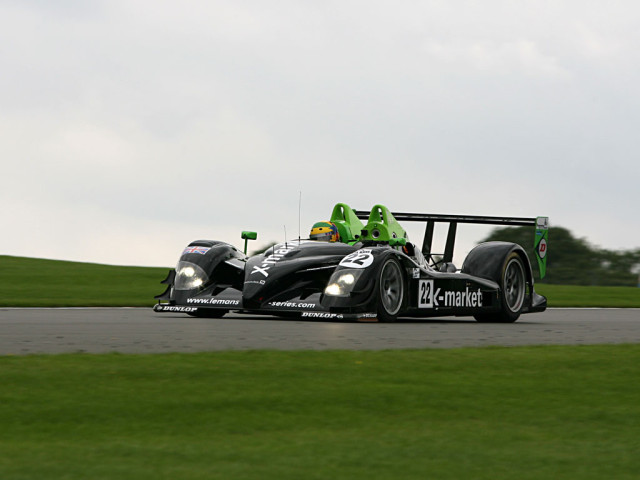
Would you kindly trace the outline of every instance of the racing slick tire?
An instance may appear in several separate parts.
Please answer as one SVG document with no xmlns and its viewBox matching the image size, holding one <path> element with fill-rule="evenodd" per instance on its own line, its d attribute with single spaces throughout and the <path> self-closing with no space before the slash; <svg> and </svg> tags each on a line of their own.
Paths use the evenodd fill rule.
<svg viewBox="0 0 640 480">
<path fill-rule="evenodd" d="M 188 315 L 195 317 L 204 318 L 222 318 L 229 310 L 211 310 L 199 310 L 195 312 L 188 312 Z"/>
<path fill-rule="evenodd" d="M 503 267 L 500 280 L 501 292 L 501 309 L 498 313 L 473 315 L 476 321 L 484 323 L 513 323 L 518 319 L 525 303 L 527 284 L 525 267 L 521 257 L 517 252 L 513 252 L 506 257 Z"/>
<path fill-rule="evenodd" d="M 378 282 L 378 294 L 377 317 L 380 322 L 395 322 L 404 303 L 405 285 L 403 270 L 399 262 L 394 258 L 388 258 L 383 264 L 380 270 Z"/>
</svg>

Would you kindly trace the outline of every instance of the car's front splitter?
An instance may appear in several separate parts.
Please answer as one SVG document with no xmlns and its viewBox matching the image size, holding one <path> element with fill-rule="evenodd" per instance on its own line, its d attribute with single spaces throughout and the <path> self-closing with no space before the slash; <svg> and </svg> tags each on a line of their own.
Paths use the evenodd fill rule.
<svg viewBox="0 0 640 480">
<path fill-rule="evenodd" d="M 164 303 L 154 304 L 153 311 L 160 313 L 185 313 L 193 315 L 222 310 L 227 311 L 231 310 L 240 314 L 255 315 L 267 315 L 280 316 L 286 318 L 294 317 L 303 319 L 336 320 L 367 322 L 378 322 L 376 313 L 371 312 L 353 313 L 339 313 L 329 312 L 323 309 L 310 307 L 305 305 L 304 309 L 299 308 L 295 302 L 272 302 L 280 305 L 266 307 L 256 310 L 243 310 L 240 305 L 235 305 L 231 308 L 226 308 L 218 306 L 214 307 L 209 306 L 205 307 L 186 305 L 173 305 Z"/>
</svg>

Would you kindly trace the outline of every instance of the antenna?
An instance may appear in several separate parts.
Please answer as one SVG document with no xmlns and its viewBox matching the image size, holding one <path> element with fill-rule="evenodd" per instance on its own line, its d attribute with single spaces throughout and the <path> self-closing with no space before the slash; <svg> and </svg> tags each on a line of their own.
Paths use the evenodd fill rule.
<svg viewBox="0 0 640 480">
<path fill-rule="evenodd" d="M 298 218 L 299 235 L 298 239 L 300 245 L 301 239 L 301 196 L 302 192 L 300 191 L 299 191 L 299 220 Z"/>
<path fill-rule="evenodd" d="M 284 229 L 285 244 L 285 248 L 289 248 L 287 246 L 287 238 L 286 229 L 286 225 L 283 225 Z"/>
</svg>

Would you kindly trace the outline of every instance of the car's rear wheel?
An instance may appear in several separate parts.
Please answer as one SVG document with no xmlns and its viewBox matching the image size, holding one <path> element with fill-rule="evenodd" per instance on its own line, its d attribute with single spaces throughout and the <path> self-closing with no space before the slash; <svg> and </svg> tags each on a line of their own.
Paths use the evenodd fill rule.
<svg viewBox="0 0 640 480">
<path fill-rule="evenodd" d="M 493 314 L 488 314 L 476 315 L 475 319 L 479 322 L 508 323 L 515 322 L 519 317 L 524 305 L 527 285 L 525 269 L 522 259 L 518 253 L 512 252 L 505 260 L 500 281 L 501 289 L 501 311 Z"/>
<path fill-rule="evenodd" d="M 394 322 L 396 319 L 403 305 L 405 288 L 402 269 L 398 261 L 394 258 L 390 258 L 386 260 L 381 268 L 379 278 L 379 294 L 377 312 L 378 320 L 384 322 Z"/>
</svg>

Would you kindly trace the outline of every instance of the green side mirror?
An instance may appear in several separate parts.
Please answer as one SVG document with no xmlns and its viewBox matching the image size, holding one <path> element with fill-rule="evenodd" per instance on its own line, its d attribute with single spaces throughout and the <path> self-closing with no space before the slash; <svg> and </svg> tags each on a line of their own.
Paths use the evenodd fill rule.
<svg viewBox="0 0 640 480">
<path fill-rule="evenodd" d="M 241 238 L 245 240 L 244 249 L 244 253 L 246 256 L 247 250 L 248 240 L 256 240 L 257 238 L 257 232 L 246 231 L 242 231 Z"/>
</svg>

